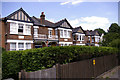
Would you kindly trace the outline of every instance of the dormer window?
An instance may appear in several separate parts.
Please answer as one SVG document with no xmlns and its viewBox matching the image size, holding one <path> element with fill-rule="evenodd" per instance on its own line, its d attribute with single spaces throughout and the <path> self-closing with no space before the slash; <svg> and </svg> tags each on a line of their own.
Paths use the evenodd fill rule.
<svg viewBox="0 0 120 80">
<path fill-rule="evenodd" d="M 23 24 L 18 24 L 18 32 L 19 34 L 23 34 Z"/>
</svg>

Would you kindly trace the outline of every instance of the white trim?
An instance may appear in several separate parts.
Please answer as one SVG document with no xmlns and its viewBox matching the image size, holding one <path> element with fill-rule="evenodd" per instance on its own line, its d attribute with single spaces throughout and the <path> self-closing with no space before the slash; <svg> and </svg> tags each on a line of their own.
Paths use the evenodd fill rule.
<svg viewBox="0 0 120 80">
<path fill-rule="evenodd" d="M 23 22 L 11 20 L 7 20 L 7 22 L 11 22 L 23 24 L 32 25 L 34 24 L 32 23 Z"/>
<path fill-rule="evenodd" d="M 54 30 L 52 28 L 48 28 L 48 30 Z"/>
<path fill-rule="evenodd" d="M 72 31 L 71 29 L 59 28 L 57 29 L 61 30 L 65 30 Z"/>
<path fill-rule="evenodd" d="M 34 42 L 31 40 L 7 40 L 8 43 L 16 43 L 16 50 L 20 50 L 21 49 L 26 50 L 26 43 L 30 43 L 30 44 Z M 19 43 L 23 43 L 24 47 L 23 48 L 19 48 L 18 45 Z"/>
<path fill-rule="evenodd" d="M 86 45 L 84 44 L 74 44 L 77 45 Z"/>
<path fill-rule="evenodd" d="M 37 26 L 33 26 L 33 28 L 40 28 Z"/>
<path fill-rule="evenodd" d="M 59 44 L 74 44 L 71 42 L 59 42 Z"/>
<path fill-rule="evenodd" d="M 94 45 L 99 47 L 99 44 L 96 44 Z"/>
<path fill-rule="evenodd" d="M 76 33 L 73 35 L 77 34 L 75 35 L 84 35 L 86 34 Z"/>
<path fill-rule="evenodd" d="M 7 40 L 7 42 L 24 42 L 29 43 L 33 43 L 33 40 Z"/>
</svg>

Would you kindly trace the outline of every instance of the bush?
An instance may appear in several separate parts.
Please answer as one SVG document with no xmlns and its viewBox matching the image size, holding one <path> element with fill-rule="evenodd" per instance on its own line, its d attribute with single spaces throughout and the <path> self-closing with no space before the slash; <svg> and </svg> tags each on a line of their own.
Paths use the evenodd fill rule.
<svg viewBox="0 0 120 80">
<path fill-rule="evenodd" d="M 16 73 L 20 72 L 21 69 L 23 69 L 29 72 L 30 71 L 34 71 L 42 69 L 49 68 L 58 63 L 62 64 L 66 64 L 72 62 L 78 61 L 86 59 L 90 59 L 90 58 L 102 56 L 112 54 L 117 53 L 117 49 L 116 48 L 108 47 L 101 47 L 85 46 L 67 46 L 61 47 L 57 46 L 59 47 L 46 47 L 42 48 L 32 49 L 21 51 L 10 51 L 3 53 L 2 58 L 3 56 L 3 76 L 4 78 L 8 78 L 12 76 L 19 75 Z"/>
</svg>

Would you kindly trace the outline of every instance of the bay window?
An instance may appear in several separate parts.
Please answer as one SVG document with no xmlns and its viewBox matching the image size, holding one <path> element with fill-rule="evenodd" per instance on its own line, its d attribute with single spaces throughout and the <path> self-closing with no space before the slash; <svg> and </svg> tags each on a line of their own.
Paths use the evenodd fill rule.
<svg viewBox="0 0 120 80">
<path fill-rule="evenodd" d="M 65 29 L 61 29 L 60 32 L 60 37 L 63 38 L 70 38 L 71 36 L 71 31 L 70 31 L 66 29 L 64 30 Z"/>
<path fill-rule="evenodd" d="M 17 22 L 10 22 L 10 34 L 18 34 L 27 35 L 31 35 L 31 25 L 33 24 L 29 23 Z"/>
</svg>

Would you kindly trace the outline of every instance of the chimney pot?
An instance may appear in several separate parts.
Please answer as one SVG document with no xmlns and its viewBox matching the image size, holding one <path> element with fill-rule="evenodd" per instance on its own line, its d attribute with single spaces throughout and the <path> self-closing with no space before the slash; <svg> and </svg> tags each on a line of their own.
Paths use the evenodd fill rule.
<svg viewBox="0 0 120 80">
<path fill-rule="evenodd" d="M 43 11 L 40 16 L 40 20 L 41 24 L 44 24 L 45 20 L 45 16 Z"/>
</svg>

